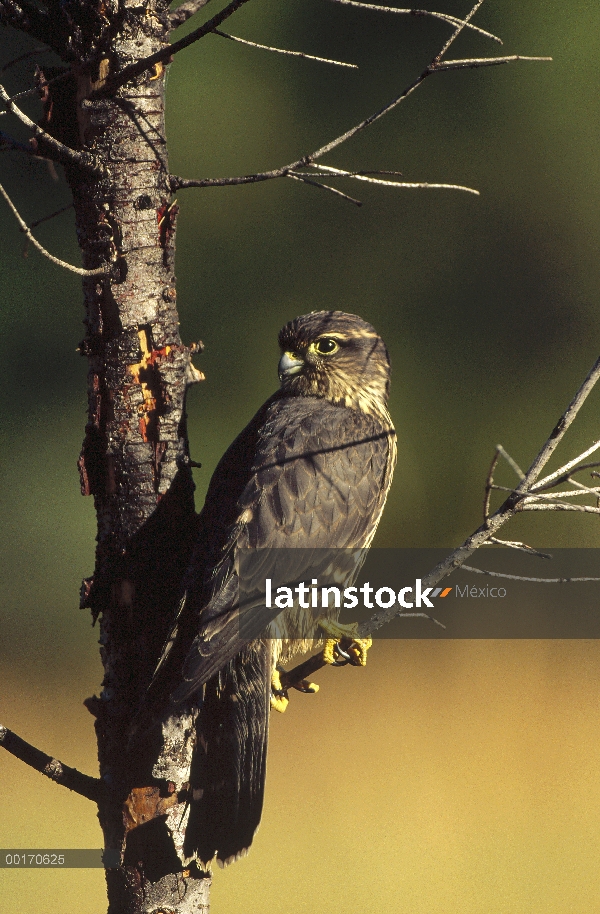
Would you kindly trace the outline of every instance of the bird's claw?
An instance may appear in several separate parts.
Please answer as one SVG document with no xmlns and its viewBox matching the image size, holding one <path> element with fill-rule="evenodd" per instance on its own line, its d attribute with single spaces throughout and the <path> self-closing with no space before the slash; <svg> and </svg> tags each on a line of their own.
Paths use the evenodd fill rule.
<svg viewBox="0 0 600 914">
<path fill-rule="evenodd" d="M 323 659 L 325 663 L 337 666 L 348 664 L 365 667 L 367 659 L 367 653 L 372 644 L 372 637 L 358 638 L 358 623 L 353 623 L 349 625 L 344 625 L 324 619 L 318 621 L 319 626 L 329 637 L 325 639 L 323 651 Z"/>
<path fill-rule="evenodd" d="M 289 702 L 288 691 L 282 687 L 280 675 L 280 672 L 277 668 L 273 670 L 271 678 L 271 694 L 270 703 L 271 709 L 283 713 L 286 709 Z"/>
<path fill-rule="evenodd" d="M 283 687 L 281 680 L 281 674 L 286 671 L 282 669 L 276 668 L 273 672 L 271 679 L 271 696 L 270 703 L 272 709 L 283 713 L 287 707 L 289 700 L 288 689 Z M 319 691 L 319 685 L 306 679 L 303 679 L 289 686 L 305 694 L 314 694 Z"/>
</svg>

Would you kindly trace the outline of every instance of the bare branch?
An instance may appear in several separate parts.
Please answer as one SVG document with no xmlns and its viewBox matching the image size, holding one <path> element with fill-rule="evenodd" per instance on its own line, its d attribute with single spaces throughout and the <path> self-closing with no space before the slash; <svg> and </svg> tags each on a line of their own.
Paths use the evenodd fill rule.
<svg viewBox="0 0 600 914">
<path fill-rule="evenodd" d="M 489 517 L 490 501 L 491 492 L 494 487 L 493 482 L 493 475 L 499 459 L 500 453 L 498 446 L 492 459 L 486 480 L 484 493 L 483 514 L 484 524 Z"/>
<path fill-rule="evenodd" d="M 600 507 L 595 507 L 584 505 L 578 505 L 568 504 L 561 502 L 532 502 L 526 501 L 520 503 L 518 510 L 521 511 L 570 511 L 584 513 L 600 514 Z"/>
<path fill-rule="evenodd" d="M 357 206 L 362 206 L 362 202 L 355 199 L 334 188 L 316 181 L 301 173 L 289 171 L 286 176 L 303 182 L 304 183 L 329 191 L 334 194 L 341 197 Z"/>
<path fill-rule="evenodd" d="M 102 89 L 93 94 L 91 98 L 104 97 L 111 94 L 122 85 L 140 75 L 146 71 L 154 68 L 156 64 L 169 62 L 173 55 L 184 49 L 210 33 L 249 0 L 232 0 L 229 4 L 211 19 L 185 37 L 174 43 L 169 45 L 149 56 L 126 67 L 113 77 L 109 77 Z"/>
<path fill-rule="evenodd" d="M 70 203 L 54 212 L 35 221 L 30 224 L 29 228 L 32 229 L 47 221 L 48 221 L 65 212 L 73 208 L 75 204 Z"/>
<path fill-rule="evenodd" d="M 544 578 L 514 575 L 475 568 L 475 567 L 464 564 L 460 567 L 466 571 L 479 574 L 506 579 L 540 583 L 555 583 L 596 582 L 600 582 L 600 577 L 580 577 L 564 578 L 560 577 L 556 578 Z"/>
<path fill-rule="evenodd" d="M 539 500 L 562 498 L 574 498 L 592 494 L 596 495 L 600 494 L 600 488 L 591 488 L 584 486 L 575 490 L 567 490 L 559 492 L 555 492 L 547 493 L 537 489 L 532 490 L 531 498 L 535 498 Z M 490 487 L 495 490 L 513 493 L 517 491 L 514 487 L 502 486 L 494 484 Z M 560 481 L 566 481 L 562 478 L 546 488 L 550 489 Z"/>
<path fill-rule="evenodd" d="M 358 65 L 320 57 L 298 51 L 294 51 L 268 46 L 234 36 L 228 33 L 223 32 L 217 29 L 213 29 L 213 33 L 219 36 L 248 46 L 273 52 L 281 54 L 303 58 L 303 59 L 316 61 L 348 68 L 358 69 Z"/>
<path fill-rule="evenodd" d="M 426 69 L 399 95 L 381 109 L 317 150 L 283 167 L 248 175 L 240 175 L 230 178 L 202 178 L 198 180 L 171 176 L 171 188 L 174 193 L 187 187 L 228 187 L 240 184 L 253 184 L 263 181 L 286 177 L 292 171 L 298 173 L 298 169 L 313 166 L 314 162 L 370 126 L 396 107 L 415 91 L 427 77 L 444 69 L 453 69 L 439 62 L 439 54 Z M 391 181 L 385 182 L 352 172 L 343 172 L 338 168 L 337 173 L 344 177 L 354 177 L 358 180 L 369 180 L 375 183 L 383 183 L 395 186 L 421 188 L 436 188 L 466 191 L 468 193 L 479 194 L 474 188 L 451 184 L 412 183 Z M 532 58 L 511 57 L 513 58 L 483 58 L 479 61 L 468 61 L 470 67 L 488 66 L 488 61 L 508 63 L 514 60 L 534 59 Z M 321 167 L 332 174 L 336 173 L 336 169 Z M 462 65 L 467 65 L 467 61 L 458 61 Z M 471 13 L 481 4 L 481 0 Z"/>
<path fill-rule="evenodd" d="M 545 56 L 541 57 L 535 56 L 510 55 L 502 57 L 479 58 L 443 61 L 431 65 L 431 70 L 436 71 L 472 68 L 472 69 L 490 66 L 495 66 L 505 64 L 516 61 L 552 61 L 553 58 Z"/>
<path fill-rule="evenodd" d="M 424 17 L 435 18 L 455 26 L 460 24 L 464 21 L 456 17 L 446 14 L 418 9 L 406 9 L 383 6 L 351 0 L 330 0 L 333 2 L 343 5 L 378 12 L 408 15 L 415 17 Z M 501 44 L 503 43 L 500 38 L 485 30 L 470 23 L 465 23 L 466 27 Z"/>
<path fill-rule="evenodd" d="M 12 731 L 0 725 L 0 746 L 35 770 L 43 774 L 58 784 L 67 788 L 88 799 L 98 802 L 103 792 L 104 786 L 101 780 L 84 774 L 73 768 L 67 766 L 23 740 Z"/>
<path fill-rule="evenodd" d="M 0 73 L 3 73 L 18 63 L 30 58 L 44 53 L 48 53 L 49 49 L 46 47 L 39 47 L 24 53 L 12 59 L 0 68 Z"/>
<path fill-rule="evenodd" d="M 74 166 L 98 173 L 98 169 L 90 156 L 80 153 L 61 143 L 41 128 L 14 104 L 4 87 L 0 84 L 0 98 L 4 102 L 6 109 L 17 116 L 19 120 L 32 130 L 36 138 L 42 140 L 45 146 L 43 153 L 44 157 L 63 164 Z"/>
<path fill-rule="evenodd" d="M 468 192 L 477 195 L 481 195 L 478 190 L 464 186 L 449 184 L 422 182 L 418 183 L 410 182 L 389 181 L 371 177 L 363 172 L 350 172 L 328 166 L 311 163 L 309 167 L 325 172 L 333 177 L 345 177 L 374 184 L 392 187 L 421 189 L 425 188 L 436 189 L 448 189 Z"/>
<path fill-rule="evenodd" d="M 600 464 L 594 462 L 576 466 L 581 460 L 595 452 L 600 446 L 600 440 L 593 444 L 590 448 L 549 476 L 541 480 L 535 487 L 535 491 L 539 491 L 559 484 L 569 479 L 573 473 L 599 466 Z"/>
<path fill-rule="evenodd" d="M 481 545 L 498 545 L 515 549 L 542 558 L 550 560 L 552 557 L 549 553 L 544 553 L 524 543 L 517 541 L 509 541 L 494 537 L 490 537 L 490 539 Z"/>
<path fill-rule="evenodd" d="M 440 61 L 448 49 L 465 27 L 468 27 L 469 22 L 484 2 L 484 0 L 477 0 L 477 1 L 468 14 L 457 26 L 453 33 L 444 45 L 440 53 L 436 56 L 435 61 Z"/>
<path fill-rule="evenodd" d="M 498 453 L 506 460 L 513 469 L 520 479 L 524 478 L 525 474 L 520 467 L 507 451 L 506 451 L 502 445 L 498 444 L 497 449 Z"/>
<path fill-rule="evenodd" d="M 35 248 L 53 263 L 81 276 L 87 277 L 94 276 L 105 275 L 107 271 L 104 267 L 91 270 L 86 270 L 82 268 L 76 267 L 66 262 L 61 260 L 48 252 L 35 238 L 17 210 L 3 186 L 0 183 L 0 193 L 4 198 L 18 222 L 22 231 Z"/>
<path fill-rule="evenodd" d="M 207 4 L 210 0 L 187 0 L 187 2 L 182 3 L 177 9 L 169 13 L 169 24 L 172 30 L 176 28 L 184 23 Z"/>
</svg>

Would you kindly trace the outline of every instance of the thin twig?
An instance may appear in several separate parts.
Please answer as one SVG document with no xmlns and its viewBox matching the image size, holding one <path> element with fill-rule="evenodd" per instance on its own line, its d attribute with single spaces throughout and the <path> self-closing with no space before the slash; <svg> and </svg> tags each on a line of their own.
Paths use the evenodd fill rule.
<svg viewBox="0 0 600 914">
<path fill-rule="evenodd" d="M 44 149 L 44 156 L 58 162 L 81 168 L 98 173 L 98 170 L 89 157 L 61 143 L 30 119 L 11 99 L 4 87 L 0 84 L 0 97 L 9 111 L 17 116 L 19 120 L 32 130 L 35 137 L 42 140 L 50 149 Z"/>
<path fill-rule="evenodd" d="M 440 53 L 436 56 L 435 61 L 441 61 L 446 52 L 466 26 L 467 28 L 470 21 L 481 6 L 485 0 L 477 0 L 477 1 L 465 18 L 458 24 L 453 33 L 445 43 Z"/>
<path fill-rule="evenodd" d="M 341 197 L 359 207 L 362 206 L 362 202 L 338 190 L 327 185 L 314 180 L 301 173 L 289 171 L 286 176 L 321 189 L 329 191 L 333 194 Z"/>
<path fill-rule="evenodd" d="M 356 180 L 390 187 L 411 188 L 449 189 L 468 192 L 476 195 L 480 195 L 479 191 L 470 187 L 448 184 L 422 182 L 418 183 L 412 182 L 404 182 L 383 180 L 378 178 L 371 177 L 363 172 L 349 172 L 329 166 L 325 166 L 311 163 L 309 167 L 325 172 L 333 177 L 344 177 L 351 178 Z"/>
<path fill-rule="evenodd" d="M 571 478 L 570 474 L 566 481 L 580 490 L 585 491 L 591 495 L 595 496 L 597 499 L 600 495 L 600 487 L 595 487 L 587 486 Z M 591 473 L 590 476 L 598 476 L 598 473 Z M 574 472 L 578 471 L 576 469 Z"/>
<path fill-rule="evenodd" d="M 234 13 L 249 0 L 232 0 L 229 4 L 211 19 L 182 39 L 128 66 L 107 80 L 103 88 L 92 94 L 91 98 L 104 97 L 113 93 L 121 86 L 150 69 L 159 63 L 169 62 L 173 56 L 211 32 Z"/>
<path fill-rule="evenodd" d="M 486 479 L 484 492 L 483 515 L 484 524 L 486 522 L 489 516 L 490 502 L 491 491 L 493 487 L 493 475 L 499 459 L 500 455 L 499 447 L 497 447 L 491 462 Z"/>
<path fill-rule="evenodd" d="M 43 774 L 58 784 L 67 788 L 88 799 L 98 802 L 103 792 L 103 783 L 100 779 L 88 776 L 71 767 L 67 766 L 28 743 L 4 726 L 0 725 L 0 746 L 35 770 Z"/>
<path fill-rule="evenodd" d="M 481 545 L 497 545 L 512 548 L 542 558 L 550 560 L 552 557 L 549 553 L 544 553 L 526 544 L 519 541 L 509 541 L 494 537 L 490 537 L 489 540 Z"/>
<path fill-rule="evenodd" d="M 512 457 L 504 448 L 501 444 L 497 444 L 497 450 L 502 457 L 506 460 L 521 480 L 524 478 L 525 474 L 520 467 Z"/>
<path fill-rule="evenodd" d="M 10 68 L 26 59 L 45 53 L 48 53 L 50 49 L 46 47 L 40 47 L 26 52 L 11 60 L 0 68 L 0 73 L 4 73 Z"/>
<path fill-rule="evenodd" d="M 181 25 L 194 15 L 207 4 L 210 0 L 189 0 L 181 4 L 177 9 L 169 13 L 169 24 L 171 29 L 174 29 Z"/>
<path fill-rule="evenodd" d="M 431 71 L 452 70 L 470 68 L 477 68 L 501 65 L 516 61 L 552 61 L 553 58 L 546 56 L 535 56 L 510 55 L 501 57 L 475 58 L 469 59 L 442 61 L 431 65 Z"/>
<path fill-rule="evenodd" d="M 426 17 L 435 18 L 455 26 L 463 22 L 459 18 L 446 14 L 418 9 L 405 9 L 383 6 L 361 2 L 357 0 L 330 0 L 333 2 L 343 5 L 378 12 L 409 15 L 415 17 Z M 466 22 L 466 27 L 501 44 L 503 43 L 500 38 L 485 30 L 468 22 Z"/>
<path fill-rule="evenodd" d="M 581 460 L 595 452 L 600 448 L 600 439 L 584 452 L 577 457 L 561 467 L 553 473 L 542 479 L 532 489 L 532 491 L 541 491 L 548 487 L 548 483 L 559 479 L 562 475 L 563 479 L 567 471 L 571 471 Z"/>
<path fill-rule="evenodd" d="M 556 578 L 544 578 L 514 575 L 475 568 L 475 567 L 463 564 L 460 569 L 473 573 L 506 579 L 540 583 L 564 583 L 587 582 L 600 582 L 600 577 L 578 577 L 564 578 L 560 577 Z"/>
<path fill-rule="evenodd" d="M 574 485 L 581 485 L 571 479 L 572 474 L 594 468 L 600 466 L 600 462 L 592 462 L 576 466 L 579 461 L 597 449 L 598 441 L 588 451 L 571 461 L 569 472 L 562 475 L 558 475 L 551 483 L 546 485 L 543 479 L 535 488 L 536 491 L 542 491 L 547 488 L 551 488 L 564 482 L 569 481 Z"/>
<path fill-rule="evenodd" d="M 290 172 L 296 172 L 300 169 L 312 166 L 314 162 L 367 128 L 387 114 L 407 98 L 423 83 L 425 79 L 433 74 L 453 67 L 444 67 L 439 62 L 442 54 L 449 46 L 448 41 L 443 49 L 416 79 L 397 96 L 382 108 L 320 148 L 283 167 L 255 174 L 217 179 L 186 179 L 176 176 L 171 176 L 170 181 L 172 191 L 194 187 L 204 187 L 231 186 L 261 182 L 286 176 Z M 478 193 L 475 189 L 454 185 L 446 185 L 422 183 L 411 183 L 389 182 L 397 186 L 420 188 L 448 188 Z M 481 4 L 482 0 L 478 0 L 466 20 L 461 20 L 461 24 L 454 35 L 467 24 L 467 21 Z M 485 57 L 479 63 L 474 61 L 469 65 L 474 68 L 487 65 Z M 495 63 L 499 58 L 491 58 Z M 380 183 L 373 178 L 374 183 Z M 510 62 L 507 58 L 502 61 Z"/>
<path fill-rule="evenodd" d="M 541 500 L 548 499 L 581 497 L 590 494 L 600 494 L 600 488 L 591 488 L 583 486 L 575 490 L 568 490 L 548 493 L 537 489 L 533 490 L 529 497 Z M 518 491 L 514 487 L 504 486 L 493 484 L 490 489 L 507 492 L 514 492 Z M 545 487 L 549 489 L 553 487 L 552 486 Z M 558 484 L 558 479 L 554 484 Z"/>
<path fill-rule="evenodd" d="M 549 502 L 539 503 L 521 502 L 518 511 L 568 511 L 584 513 L 600 514 L 600 507 L 596 507 L 581 505 L 575 505 L 558 502 Z"/>
<path fill-rule="evenodd" d="M 31 229 L 35 228 L 41 224 L 52 219 L 61 214 L 73 208 L 75 204 L 71 203 L 62 207 L 54 212 L 35 221 L 30 224 L 29 227 Z"/>
<path fill-rule="evenodd" d="M 294 51 L 268 46 L 234 36 L 214 28 L 212 33 L 219 36 L 244 45 L 285 55 L 292 56 L 347 68 L 359 69 L 358 65 L 320 57 L 298 51 Z"/>
<path fill-rule="evenodd" d="M 61 260 L 48 252 L 34 237 L 29 228 L 20 215 L 3 186 L 0 183 L 0 193 L 4 198 L 18 222 L 22 231 L 33 245 L 47 258 L 53 263 L 81 276 L 89 277 L 106 274 L 106 268 L 99 268 L 92 270 L 88 270 L 74 266 L 66 262 Z"/>
</svg>

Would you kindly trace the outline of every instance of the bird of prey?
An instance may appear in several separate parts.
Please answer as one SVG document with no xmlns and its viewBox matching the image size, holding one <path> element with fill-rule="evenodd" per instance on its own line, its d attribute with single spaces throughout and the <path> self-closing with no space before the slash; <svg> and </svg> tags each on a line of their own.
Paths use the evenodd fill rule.
<svg viewBox="0 0 600 914">
<path fill-rule="evenodd" d="M 190 811 L 183 852 L 208 867 L 215 856 L 222 866 L 246 854 L 260 821 L 263 799 L 270 704 L 281 710 L 287 699 L 279 687 L 277 664 L 322 636 L 316 623 L 334 640 L 346 632 L 335 624 L 336 610 L 302 612 L 296 606 L 279 612 L 277 620 L 253 610 L 246 615 L 255 625 L 241 625 L 239 567 L 242 552 L 299 549 L 298 556 L 311 555 L 311 550 L 350 550 L 355 571 L 373 538 L 386 502 L 396 458 L 395 432 L 387 409 L 390 375 L 388 349 L 373 327 L 357 316 L 339 311 L 322 311 L 300 316 L 286 324 L 280 332 L 279 390 L 270 397 L 228 449 L 215 470 L 199 520 L 199 536 L 184 584 L 185 596 L 154 678 L 171 669 L 170 704 L 172 709 L 187 702 L 198 707 L 196 741 L 190 772 Z M 357 639 L 350 645 L 355 662 L 364 664 L 367 645 Z M 330 661 L 333 655 L 330 641 L 326 644 Z"/>
</svg>

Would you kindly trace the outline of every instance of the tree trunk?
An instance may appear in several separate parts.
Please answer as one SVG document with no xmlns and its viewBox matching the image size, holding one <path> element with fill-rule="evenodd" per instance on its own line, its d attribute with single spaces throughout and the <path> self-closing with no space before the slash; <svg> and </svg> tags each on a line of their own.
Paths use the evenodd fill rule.
<svg viewBox="0 0 600 914">
<path fill-rule="evenodd" d="M 176 207 L 171 205 L 164 119 L 164 72 L 160 65 L 110 95 L 99 97 L 106 78 L 126 65 L 165 47 L 168 31 L 165 6 L 143 9 L 128 0 L 113 17 L 101 62 L 92 69 L 77 67 L 73 78 L 47 87 L 44 127 L 64 143 L 92 154 L 102 175 L 93 177 L 74 166 L 65 168 L 75 203 L 78 238 L 87 270 L 110 264 L 109 276 L 84 278 L 86 336 L 80 348 L 89 360 L 89 413 L 79 465 L 82 493 L 94 496 L 98 522 L 96 565 L 93 577 L 82 583 L 82 604 L 100 619 L 100 648 L 105 671 L 102 694 L 85 702 L 96 719 L 100 772 L 106 790 L 98 811 L 107 847 L 124 853 L 123 866 L 107 870 L 109 914 L 158 911 L 185 912 L 208 911 L 210 878 L 194 868 L 183 867 L 181 822 L 191 750 L 192 717 L 185 713 L 169 721 L 151 744 L 136 750 L 134 761 L 128 755 L 129 727 L 145 690 L 177 604 L 180 583 L 194 539 L 195 517 L 185 418 L 185 389 L 203 376 L 191 365 L 191 349 L 183 346 L 179 335 L 174 270 Z M 98 45 L 96 33 L 85 57 Z"/>
</svg>

